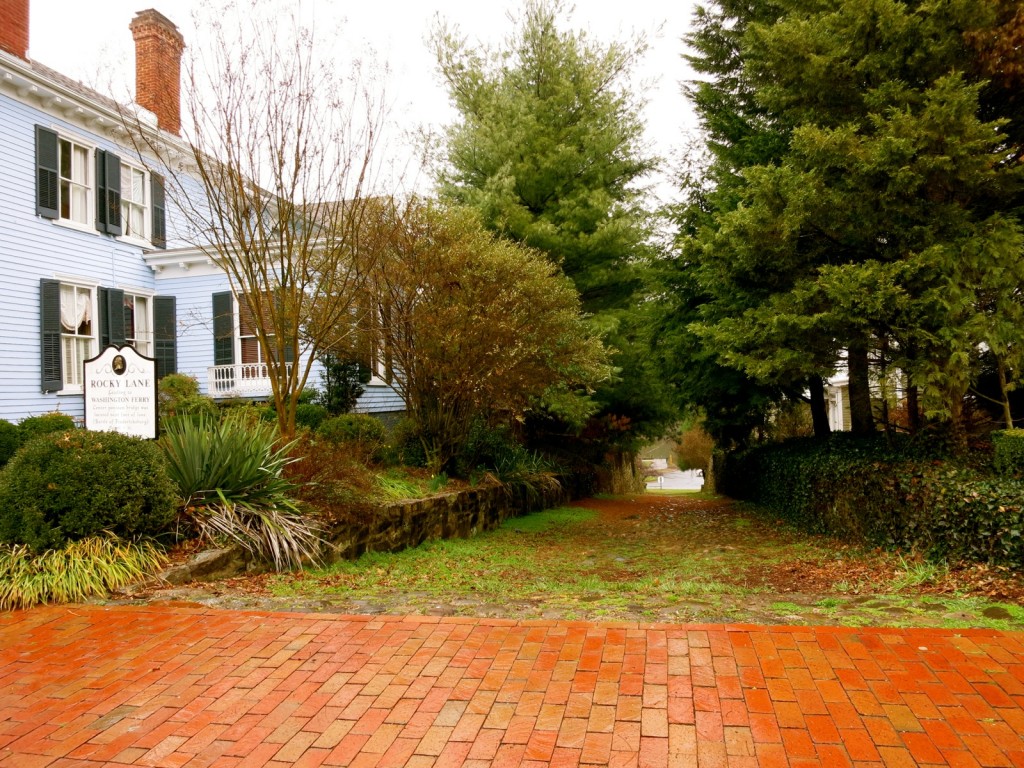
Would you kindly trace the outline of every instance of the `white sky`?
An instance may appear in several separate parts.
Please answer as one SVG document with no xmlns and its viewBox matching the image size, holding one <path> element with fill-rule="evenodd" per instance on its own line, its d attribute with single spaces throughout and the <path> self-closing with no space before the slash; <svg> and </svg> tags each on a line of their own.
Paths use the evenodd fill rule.
<svg viewBox="0 0 1024 768">
<path fill-rule="evenodd" d="M 291 3 L 292 7 L 302 7 L 303 18 L 313 18 L 319 32 L 341 25 L 348 44 L 369 46 L 392 69 L 388 89 L 399 130 L 442 126 L 455 118 L 425 40 L 437 16 L 456 24 L 470 40 L 497 45 L 512 28 L 507 15 L 520 7 L 519 0 L 310 0 Z M 29 57 L 94 87 L 114 79 L 116 90 L 134 89 L 134 47 L 128 26 L 137 11 L 154 7 L 174 22 L 185 37 L 186 45 L 195 44 L 200 33 L 193 29 L 192 11 L 202 0 L 103 0 L 100 4 L 69 0 L 31 0 Z M 694 131 L 695 121 L 691 108 L 680 93 L 680 82 L 689 76 L 680 54 L 684 51 L 681 37 L 688 31 L 695 0 L 578 0 L 570 20 L 574 27 L 586 29 L 591 37 L 602 42 L 628 38 L 634 33 L 646 33 L 650 48 L 634 74 L 648 102 L 645 115 L 649 140 L 657 154 L 668 158 L 684 144 L 684 133 Z"/>
</svg>

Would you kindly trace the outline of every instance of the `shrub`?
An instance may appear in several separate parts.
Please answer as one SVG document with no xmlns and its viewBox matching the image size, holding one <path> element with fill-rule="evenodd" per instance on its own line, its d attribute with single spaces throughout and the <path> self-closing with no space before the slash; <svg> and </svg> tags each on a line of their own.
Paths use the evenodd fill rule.
<svg viewBox="0 0 1024 768">
<path fill-rule="evenodd" d="M 330 418 L 323 421 L 317 430 L 317 435 L 322 439 L 335 444 L 357 443 L 371 450 L 376 450 L 384 443 L 386 436 L 386 430 L 382 422 L 378 419 L 366 414 L 348 414 Z"/>
<path fill-rule="evenodd" d="M 1020 477 L 1024 472 L 1024 429 L 1013 429 L 993 432 L 991 436 L 994 450 L 993 465 L 997 473 L 1001 475 Z"/>
<path fill-rule="evenodd" d="M 4 466 L 16 452 L 20 444 L 21 435 L 21 431 L 18 426 L 8 421 L 0 420 L 0 467 Z"/>
<path fill-rule="evenodd" d="M 358 399 L 365 390 L 363 385 L 370 381 L 371 373 L 368 366 L 357 361 L 327 353 L 320 358 L 321 366 L 320 374 L 323 391 L 319 393 L 316 402 L 326 407 L 331 415 L 345 414 L 352 410 Z"/>
<path fill-rule="evenodd" d="M 21 609 L 48 602 L 77 602 L 124 587 L 159 569 L 167 560 L 164 554 L 149 542 L 133 543 L 112 536 L 94 537 L 67 543 L 61 548 L 34 553 L 25 545 L 0 545 L 0 610 Z"/>
<path fill-rule="evenodd" d="M 381 451 L 382 460 L 386 463 L 414 467 L 421 467 L 426 466 L 427 460 L 418 425 L 412 419 L 402 418 L 396 424 L 391 433 L 390 438 Z"/>
<path fill-rule="evenodd" d="M 676 455 L 679 468 L 684 470 L 691 469 L 700 469 L 705 470 L 709 467 L 714 446 L 714 441 L 701 425 L 697 424 L 682 432 L 676 440 Z"/>
<path fill-rule="evenodd" d="M 319 426 L 329 415 L 327 409 L 323 406 L 311 403 L 300 403 L 296 405 L 295 417 L 296 427 L 304 427 L 316 431 Z"/>
<path fill-rule="evenodd" d="M 159 450 L 152 442 L 115 433 L 75 430 L 41 436 L 23 445 L 0 474 L 0 541 L 26 544 L 35 551 L 62 546 L 66 542 L 94 536 L 106 531 L 127 538 L 166 532 L 175 517 L 175 494 Z"/>
<path fill-rule="evenodd" d="M 76 425 L 71 416 L 58 412 L 50 413 L 28 417 L 21 421 L 19 425 L 20 435 L 20 444 L 23 445 L 38 436 L 75 429 Z"/>
<path fill-rule="evenodd" d="M 167 374 L 158 381 L 158 409 L 161 422 L 165 421 L 177 416 L 186 416 L 213 415 L 217 413 L 217 407 L 213 399 L 201 394 L 198 381 L 193 377 L 182 374 Z"/>
<path fill-rule="evenodd" d="M 305 519 L 292 497 L 296 487 L 282 475 L 284 469 L 292 460 L 288 454 L 293 444 L 277 446 L 277 428 L 264 422 L 248 423 L 244 416 L 229 412 L 221 422 L 207 417 L 195 421 L 177 420 L 167 429 L 159 442 L 167 458 L 169 474 L 177 486 L 182 503 L 184 521 L 203 538 L 210 540 L 230 539 L 280 570 L 301 567 L 304 560 L 317 560 L 320 542 L 315 527 Z"/>
<path fill-rule="evenodd" d="M 830 441 L 797 440 L 773 446 L 763 446 L 730 458 L 725 467 L 723 490 L 733 496 L 754 501 L 808 529 L 835 533 L 864 542 L 925 553 L 937 557 L 976 560 L 1019 567 L 1024 564 L 1024 482 L 994 476 L 940 457 L 923 455 L 911 441 L 889 446 L 884 440 L 835 435 Z"/>
</svg>

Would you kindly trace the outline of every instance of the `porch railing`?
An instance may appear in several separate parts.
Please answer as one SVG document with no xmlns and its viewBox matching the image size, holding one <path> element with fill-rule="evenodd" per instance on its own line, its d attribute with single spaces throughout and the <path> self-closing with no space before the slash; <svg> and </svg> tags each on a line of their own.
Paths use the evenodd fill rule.
<svg viewBox="0 0 1024 768">
<path fill-rule="evenodd" d="M 215 398 L 241 397 L 248 398 L 259 398 L 272 396 L 272 388 L 267 364 L 263 363 L 212 366 L 208 368 L 208 393 Z"/>
</svg>

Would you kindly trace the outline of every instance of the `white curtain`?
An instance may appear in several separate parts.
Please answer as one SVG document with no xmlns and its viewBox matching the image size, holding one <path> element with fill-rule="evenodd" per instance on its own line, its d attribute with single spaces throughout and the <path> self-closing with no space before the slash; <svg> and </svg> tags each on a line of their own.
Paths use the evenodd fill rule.
<svg viewBox="0 0 1024 768">
<path fill-rule="evenodd" d="M 90 321 L 91 299 L 88 291 L 79 292 L 75 287 L 71 287 L 61 292 L 61 324 L 68 333 L 75 333 L 82 324 Z"/>
</svg>

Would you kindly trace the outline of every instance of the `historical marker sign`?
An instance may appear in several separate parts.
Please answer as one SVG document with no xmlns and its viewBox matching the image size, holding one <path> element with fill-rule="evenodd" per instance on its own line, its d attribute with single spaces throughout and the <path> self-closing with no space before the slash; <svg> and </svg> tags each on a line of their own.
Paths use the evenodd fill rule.
<svg viewBox="0 0 1024 768">
<path fill-rule="evenodd" d="M 156 360 L 140 354 L 131 346 L 108 346 L 98 356 L 85 361 L 84 367 L 85 423 L 86 429 L 100 431 L 113 431 L 132 436 L 153 439 L 157 436 L 157 401 Z"/>
</svg>

